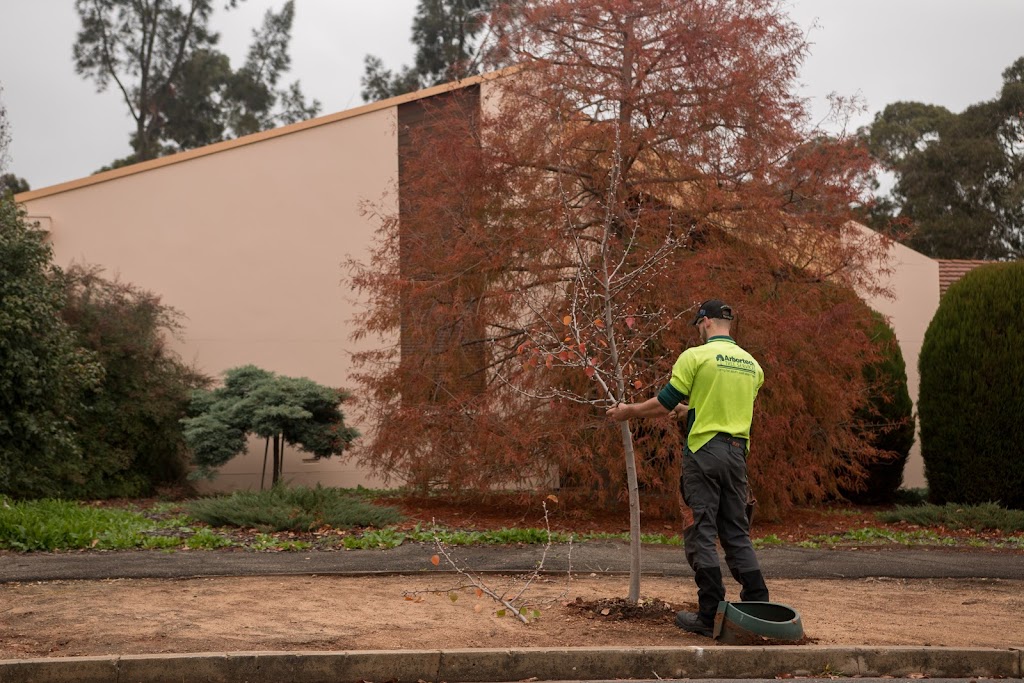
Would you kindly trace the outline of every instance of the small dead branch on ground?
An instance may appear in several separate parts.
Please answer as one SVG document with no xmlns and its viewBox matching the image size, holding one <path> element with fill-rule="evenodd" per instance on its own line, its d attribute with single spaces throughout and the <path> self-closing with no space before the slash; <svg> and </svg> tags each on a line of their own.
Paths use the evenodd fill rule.
<svg viewBox="0 0 1024 683">
<path fill-rule="evenodd" d="M 443 589 L 416 591 L 402 591 L 407 600 L 424 593 L 439 594 L 446 593 L 453 602 L 458 600 L 458 590 L 475 589 L 477 597 L 487 596 L 502 606 L 497 612 L 498 616 L 512 615 L 525 624 L 540 616 L 539 610 L 532 608 L 526 598 L 527 591 L 539 578 L 544 569 L 545 562 L 553 543 L 546 501 L 542 503 L 547 540 L 544 546 L 540 559 L 532 571 L 527 574 L 514 576 L 510 584 L 503 587 L 493 587 L 487 584 L 481 576 L 452 555 L 447 545 L 440 539 L 435 530 L 434 541 L 437 552 L 430 560 L 435 566 L 439 565 L 442 559 L 463 579 L 458 585 Z M 568 593 L 571 582 L 572 537 L 570 536 L 568 548 L 568 562 L 566 586 L 560 595 L 552 599 L 551 602 L 564 598 Z M 557 503 L 557 498 L 551 494 L 549 499 Z"/>
</svg>

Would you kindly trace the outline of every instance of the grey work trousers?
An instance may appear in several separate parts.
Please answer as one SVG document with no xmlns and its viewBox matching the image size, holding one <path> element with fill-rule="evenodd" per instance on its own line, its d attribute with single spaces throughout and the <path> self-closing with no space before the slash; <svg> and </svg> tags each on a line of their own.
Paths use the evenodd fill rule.
<svg viewBox="0 0 1024 683">
<path fill-rule="evenodd" d="M 693 454 L 685 448 L 681 484 L 684 501 L 693 512 L 694 524 L 684 530 L 684 546 L 687 562 L 695 572 L 699 569 L 718 569 L 719 563 L 716 542 L 716 535 L 725 551 L 726 562 L 734 577 L 753 571 L 759 571 L 759 566 L 749 534 L 749 522 L 746 509 L 747 495 L 746 445 L 744 441 L 724 435 L 718 435 Z"/>
</svg>

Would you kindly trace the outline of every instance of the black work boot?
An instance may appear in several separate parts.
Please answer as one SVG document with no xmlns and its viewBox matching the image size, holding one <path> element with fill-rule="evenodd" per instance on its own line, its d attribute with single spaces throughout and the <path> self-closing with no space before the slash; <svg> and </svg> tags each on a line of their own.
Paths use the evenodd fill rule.
<svg viewBox="0 0 1024 683">
<path fill-rule="evenodd" d="M 675 621 L 675 625 L 689 632 L 708 637 L 713 637 L 713 624 L 707 624 L 698 614 L 691 612 L 681 611 L 676 614 Z"/>
<path fill-rule="evenodd" d="M 741 602 L 754 601 L 769 602 L 769 593 L 762 572 L 757 570 L 740 573 L 737 579 L 742 587 L 740 594 Z"/>
</svg>

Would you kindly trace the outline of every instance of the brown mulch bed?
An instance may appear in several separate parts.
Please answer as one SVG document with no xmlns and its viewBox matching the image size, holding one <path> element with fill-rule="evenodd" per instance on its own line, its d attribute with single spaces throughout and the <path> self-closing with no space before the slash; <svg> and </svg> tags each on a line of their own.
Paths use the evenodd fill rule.
<svg viewBox="0 0 1024 683">
<path fill-rule="evenodd" d="M 622 620 L 673 623 L 676 612 L 683 610 L 696 611 L 697 604 L 685 605 L 674 605 L 656 598 L 642 598 L 636 603 L 631 603 L 624 598 L 606 598 L 594 600 L 585 600 L 578 596 L 574 601 L 564 603 L 565 607 L 577 611 L 585 618 L 603 621 L 618 621 Z"/>
</svg>

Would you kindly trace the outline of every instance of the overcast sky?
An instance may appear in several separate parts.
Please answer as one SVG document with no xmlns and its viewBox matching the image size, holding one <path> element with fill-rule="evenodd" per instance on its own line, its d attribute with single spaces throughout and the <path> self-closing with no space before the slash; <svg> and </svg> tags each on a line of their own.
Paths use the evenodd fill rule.
<svg viewBox="0 0 1024 683">
<path fill-rule="evenodd" d="M 790 0 L 791 15 L 809 34 L 813 49 L 802 74 L 803 95 L 811 99 L 815 112 L 824 113 L 829 92 L 863 97 L 868 109 L 853 125 L 865 124 L 889 102 L 911 100 L 943 105 L 955 111 L 998 94 L 1002 71 L 1024 53 L 1024 0 Z M 75 75 L 70 52 L 79 26 L 73 0 L 0 0 L 0 86 L 12 133 L 9 170 L 27 179 L 34 189 L 89 175 L 100 167 L 130 152 L 128 141 L 133 124 L 117 92 L 96 93 L 93 84 Z M 292 69 L 288 80 L 300 79 L 307 97 L 319 98 L 324 114 L 359 106 L 363 55 L 369 52 L 381 56 L 390 68 L 412 61 L 413 50 L 408 38 L 417 0 L 298 0 L 292 45 Z M 221 44 L 236 66 L 243 60 L 252 29 L 259 25 L 267 8 L 280 6 L 284 0 L 249 0 L 238 10 L 216 13 L 213 26 L 223 34 Z"/>
</svg>

